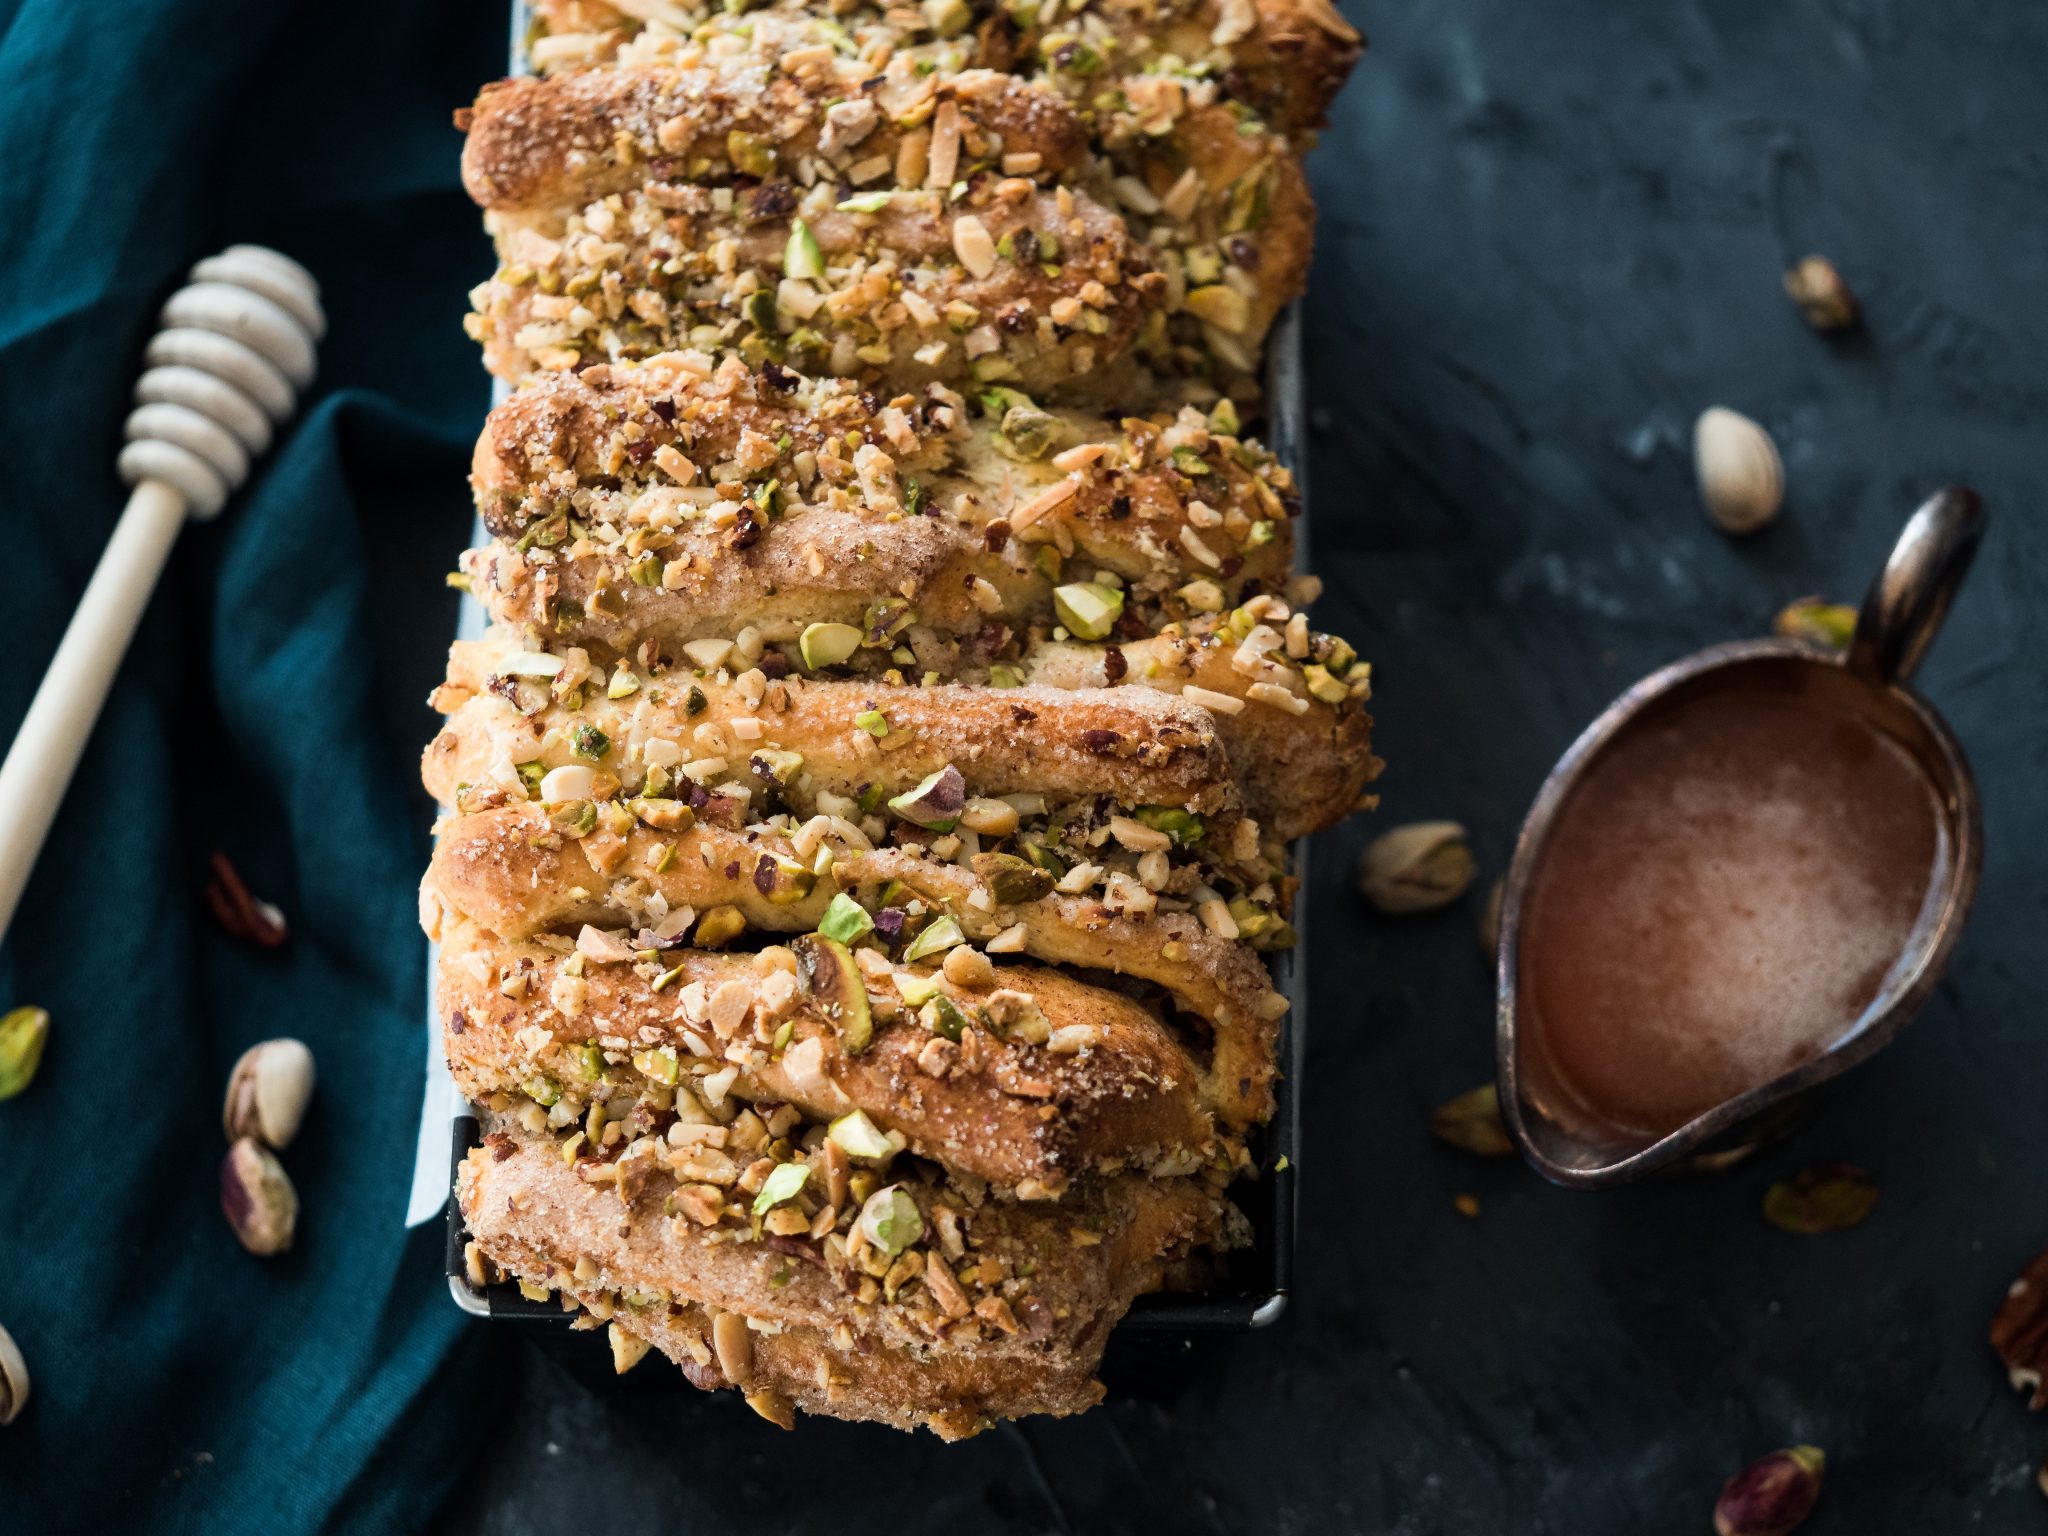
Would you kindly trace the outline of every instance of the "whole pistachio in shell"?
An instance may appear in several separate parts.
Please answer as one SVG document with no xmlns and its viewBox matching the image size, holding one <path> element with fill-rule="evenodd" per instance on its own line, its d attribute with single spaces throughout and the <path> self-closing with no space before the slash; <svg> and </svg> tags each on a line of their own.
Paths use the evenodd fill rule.
<svg viewBox="0 0 2048 1536">
<path fill-rule="evenodd" d="M 1718 1536 L 1787 1536 L 1808 1518 L 1818 1498 L 1826 1455 L 1817 1447 L 1803 1445 L 1771 1453 L 1733 1476 L 1724 1486 L 1714 1510 L 1714 1528 Z"/>
<path fill-rule="evenodd" d="M 294 1187 L 274 1153 L 253 1138 L 244 1136 L 232 1144 L 221 1169 L 221 1205 L 242 1246 L 254 1255 L 273 1256 L 291 1248 L 300 1205 Z"/>
<path fill-rule="evenodd" d="M 1756 531 L 1775 519 L 1783 503 L 1783 463 L 1769 434 L 1752 419 L 1718 405 L 1701 413 L 1694 430 L 1695 468 L 1701 497 L 1710 519 L 1725 532 L 1739 535 Z"/>
<path fill-rule="evenodd" d="M 1831 261 L 1821 255 L 1808 255 L 1784 274 L 1784 286 L 1787 294 L 1799 307 L 1808 323 L 1819 331 L 1842 331 L 1854 326 L 1858 318 L 1858 306 L 1854 295 Z"/>
<path fill-rule="evenodd" d="M 1436 910 L 1457 900 L 1470 887 L 1477 870 L 1462 824 L 1450 821 L 1409 823 L 1381 835 L 1365 848 L 1359 867 L 1359 890 L 1381 913 L 1402 914 Z"/>
<path fill-rule="evenodd" d="M 295 1039 L 281 1038 L 262 1042 L 243 1052 L 231 1074 L 224 1103 L 223 1126 L 229 1141 L 250 1136 L 277 1150 L 285 1149 L 299 1129 L 315 1080 L 314 1058 L 307 1045 Z"/>
<path fill-rule="evenodd" d="M 26 1362 L 12 1337 L 4 1327 L 0 1327 L 0 1426 L 11 1424 L 21 1413 L 29 1397 L 31 1382 Z"/>
<path fill-rule="evenodd" d="M 20 1007 L 0 1016 L 0 1100 L 12 1098 L 25 1090 L 35 1076 L 40 1065 L 49 1031 L 50 1016 L 46 1010 L 34 1007 Z"/>
</svg>

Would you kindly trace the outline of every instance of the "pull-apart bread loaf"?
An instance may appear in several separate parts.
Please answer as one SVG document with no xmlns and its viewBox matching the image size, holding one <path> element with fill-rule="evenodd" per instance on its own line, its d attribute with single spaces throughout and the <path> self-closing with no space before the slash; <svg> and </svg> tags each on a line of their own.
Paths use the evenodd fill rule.
<svg viewBox="0 0 2048 1536">
<path fill-rule="evenodd" d="M 701 1388 L 731 1388 L 785 1427 L 797 1408 L 962 1437 L 1001 1417 L 1085 1410 L 1108 1331 L 1140 1294 L 1205 1285 L 1251 1237 L 1229 1189 L 1258 1175 L 1287 1005 L 1267 966 L 1294 938 L 1288 845 L 1370 799 L 1370 669 L 1343 640 L 1309 627 L 1314 581 L 1294 573 L 1297 484 L 1251 432 L 1263 333 L 1305 275 L 1313 214 L 1298 160 L 1361 44 L 1325 0 L 1109 0 L 1067 9 L 961 0 L 705 11 L 668 0 L 546 0 L 532 47 L 536 75 L 490 85 L 465 113 L 464 175 L 500 251 L 469 320 L 491 370 L 512 387 L 479 438 L 471 483 L 487 538 L 456 574 L 494 622 L 452 650 L 422 777 L 443 810 L 420 911 L 440 949 L 436 1002 L 450 1069 L 487 1131 L 457 1180 L 475 1283 L 509 1280 L 609 1331 L 620 1370 L 658 1349 Z"/>
</svg>

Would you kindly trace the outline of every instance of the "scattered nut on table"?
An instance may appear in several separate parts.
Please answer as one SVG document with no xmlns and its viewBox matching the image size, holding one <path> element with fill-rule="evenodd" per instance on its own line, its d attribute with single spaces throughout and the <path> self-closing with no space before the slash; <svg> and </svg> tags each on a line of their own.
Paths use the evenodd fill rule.
<svg viewBox="0 0 2048 1536">
<path fill-rule="evenodd" d="M 1803 1445 L 1771 1453 L 1733 1476 L 1724 1486 L 1714 1510 L 1714 1526 L 1717 1536 L 1787 1536 L 1807 1519 L 1818 1498 L 1826 1455 L 1817 1447 Z"/>
<path fill-rule="evenodd" d="M 1827 603 L 1818 597 L 1807 597 L 1792 602 L 1780 611 L 1773 622 L 1773 631 L 1780 636 L 1809 640 L 1837 649 L 1847 649 L 1852 640 L 1859 612 L 1851 605 Z"/>
<path fill-rule="evenodd" d="M 1390 830 L 1368 845 L 1361 857 L 1358 874 L 1359 889 L 1377 910 L 1390 915 L 1436 910 L 1458 899 L 1471 886 L 1477 868 L 1462 825 L 1453 821 L 1416 822 Z"/>
<path fill-rule="evenodd" d="M 251 1136 L 277 1150 L 285 1149 L 299 1129 L 315 1080 L 315 1062 L 309 1048 L 298 1039 L 282 1038 L 262 1042 L 249 1048 L 238 1060 L 228 1081 L 222 1123 L 229 1141 Z"/>
<path fill-rule="evenodd" d="M 13 1338 L 4 1327 L 0 1327 L 0 1426 L 11 1424 L 23 1410 L 30 1393 L 30 1376 L 24 1359 Z"/>
<path fill-rule="evenodd" d="M 1496 1083 L 1488 1082 L 1444 1103 L 1435 1110 L 1431 1119 L 1431 1132 L 1437 1139 L 1474 1155 L 1492 1157 L 1513 1155 L 1515 1148 L 1502 1119 Z"/>
<path fill-rule="evenodd" d="M 1787 294 L 1800 308 L 1807 322 L 1818 331 L 1842 331 L 1854 326 L 1858 318 L 1858 307 L 1854 294 L 1832 263 L 1824 256 L 1809 254 L 1784 274 L 1784 286 Z"/>
<path fill-rule="evenodd" d="M 253 1137 L 243 1136 L 231 1146 L 221 1169 L 221 1207 L 241 1244 L 254 1255 L 273 1256 L 291 1248 L 299 1210 L 298 1197 L 290 1179 L 274 1154 Z"/>
<path fill-rule="evenodd" d="M 9 1099 L 23 1092 L 34 1078 L 40 1065 L 49 1031 L 50 1017 L 45 1009 L 21 1006 L 0 1017 L 0 1100 Z"/>
<path fill-rule="evenodd" d="M 1783 464 L 1769 434 L 1752 419 L 1718 405 L 1702 412 L 1694 429 L 1695 466 L 1700 495 L 1711 520 L 1725 532 L 1738 535 L 1756 531 L 1774 520 L 1783 502 Z"/>
</svg>

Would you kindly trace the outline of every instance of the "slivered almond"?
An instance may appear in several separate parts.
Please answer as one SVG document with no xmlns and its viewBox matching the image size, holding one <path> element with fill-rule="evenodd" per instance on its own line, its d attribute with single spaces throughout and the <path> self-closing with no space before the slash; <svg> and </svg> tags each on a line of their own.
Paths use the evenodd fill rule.
<svg viewBox="0 0 2048 1536">
<path fill-rule="evenodd" d="M 1186 699 L 1216 713 L 1233 715 L 1243 712 L 1246 700 L 1192 684 L 1183 686 L 1181 696 Z"/>
<path fill-rule="evenodd" d="M 1079 476 L 1069 476 L 1048 486 L 1010 513 L 1008 519 L 1014 532 L 1029 526 L 1040 518 L 1071 500 L 1078 492 L 1080 485 Z"/>
<path fill-rule="evenodd" d="M 1275 684 L 1262 682 L 1251 685 L 1247 690 L 1247 697 L 1294 715 L 1304 715 L 1310 708 L 1309 700 Z"/>
<path fill-rule="evenodd" d="M 953 245 L 956 254 L 970 274 L 978 279 L 986 278 L 994 271 L 997 259 L 995 244 L 982 220 L 977 215 L 967 214 L 956 219 L 953 232 Z"/>
<path fill-rule="evenodd" d="M 925 181 L 927 187 L 943 190 L 951 186 L 956 174 L 961 144 L 960 116 L 957 104 L 951 101 L 940 103 L 934 114 L 928 166 Z"/>
</svg>

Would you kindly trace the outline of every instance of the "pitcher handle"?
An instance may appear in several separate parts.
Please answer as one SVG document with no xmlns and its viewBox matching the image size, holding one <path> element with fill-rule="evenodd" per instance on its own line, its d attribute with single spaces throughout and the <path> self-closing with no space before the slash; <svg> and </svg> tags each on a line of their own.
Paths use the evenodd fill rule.
<svg viewBox="0 0 2048 1536">
<path fill-rule="evenodd" d="M 1885 684 L 1908 682 L 1925 655 L 1969 569 L 1988 522 L 1978 494 L 1966 486 L 1950 485 L 1935 493 L 1914 512 L 1862 602 L 1846 662 L 1851 670 Z"/>
</svg>

